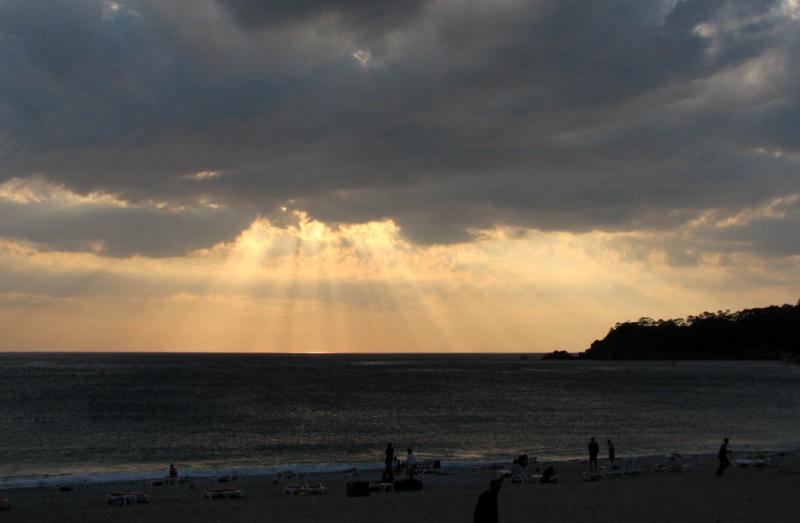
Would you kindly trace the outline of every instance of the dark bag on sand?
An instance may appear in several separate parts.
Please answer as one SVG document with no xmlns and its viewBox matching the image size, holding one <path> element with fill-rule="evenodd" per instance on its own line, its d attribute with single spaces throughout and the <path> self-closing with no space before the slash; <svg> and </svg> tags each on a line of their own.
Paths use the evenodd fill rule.
<svg viewBox="0 0 800 523">
<path fill-rule="evenodd" d="M 362 497 L 369 496 L 369 481 L 354 481 L 347 483 L 347 497 Z"/>
<path fill-rule="evenodd" d="M 410 478 L 402 480 L 396 481 L 394 484 L 394 491 L 418 491 L 423 489 L 423 483 L 419 480 Z"/>
</svg>

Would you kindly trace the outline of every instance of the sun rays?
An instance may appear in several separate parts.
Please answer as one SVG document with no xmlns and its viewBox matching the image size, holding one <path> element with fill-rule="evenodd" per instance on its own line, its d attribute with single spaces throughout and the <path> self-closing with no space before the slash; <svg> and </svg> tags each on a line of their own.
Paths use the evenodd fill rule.
<svg viewBox="0 0 800 523">
<path fill-rule="evenodd" d="M 0 266 L 12 269 L 0 281 L 0 326 L 7 334 L 2 349 L 117 350 L 161 350 L 263 352 L 544 351 L 556 348 L 582 349 L 614 323 L 641 315 L 678 316 L 696 309 L 711 309 L 736 297 L 744 306 L 783 300 L 800 289 L 798 284 L 764 286 L 765 270 L 751 260 L 749 265 L 725 266 L 718 257 L 706 257 L 693 266 L 670 265 L 660 250 L 647 248 L 647 236 L 596 232 L 577 234 L 499 228 L 476 232 L 476 241 L 463 244 L 424 246 L 410 243 L 392 220 L 352 224 L 325 224 L 303 212 L 286 210 L 278 219 L 258 218 L 234 239 L 181 256 L 165 258 L 134 257 L 112 258 L 100 252 L 74 253 L 39 249 L 35 244 L 0 241 Z M 750 288 L 741 278 L 744 270 L 760 280 Z"/>
</svg>

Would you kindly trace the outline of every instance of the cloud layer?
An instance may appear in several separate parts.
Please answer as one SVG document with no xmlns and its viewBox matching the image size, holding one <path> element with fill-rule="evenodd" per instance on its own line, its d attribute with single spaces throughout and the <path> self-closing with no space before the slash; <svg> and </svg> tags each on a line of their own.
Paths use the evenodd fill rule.
<svg viewBox="0 0 800 523">
<path fill-rule="evenodd" d="M 411 0 L 402 2 L 289 0 L 0 0 L 0 349 L 370 350 L 582 350 L 616 321 L 797 301 L 800 286 L 800 4 L 797 0 Z"/>
<path fill-rule="evenodd" d="M 501 225 L 560 231 L 666 229 L 682 226 L 712 208 L 731 214 L 800 192 L 799 10 L 795 0 L 743 2 L 713 0 L 592 2 L 586 0 L 485 2 L 454 0 L 395 2 L 390 9 L 373 2 L 209 0 L 174 2 L 76 0 L 72 2 L 1 0 L 0 15 L 0 182 L 37 177 L 79 195 L 108 193 L 132 206 L 92 215 L 103 227 L 73 221 L 54 246 L 80 245 L 155 227 L 164 233 L 109 251 L 114 254 L 173 255 L 235 237 L 244 225 L 285 205 L 332 223 L 358 223 L 392 218 L 410 240 L 429 244 L 468 241 L 475 230 Z M 3 225 L 2 235 L 52 244 L 47 224 L 23 212 L 14 227 Z M 195 208 L 194 214 L 164 216 L 145 204 L 156 201 L 172 207 Z M 227 213 L 224 220 L 207 217 L 200 202 L 212 201 Z M 193 174 L 213 171 L 223 175 L 201 179 Z"/>
</svg>

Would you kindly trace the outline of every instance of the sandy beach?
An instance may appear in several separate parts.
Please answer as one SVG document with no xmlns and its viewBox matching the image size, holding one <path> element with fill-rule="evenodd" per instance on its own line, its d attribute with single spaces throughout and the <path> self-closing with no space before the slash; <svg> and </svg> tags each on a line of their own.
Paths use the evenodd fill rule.
<svg viewBox="0 0 800 523">
<path fill-rule="evenodd" d="M 378 480 L 379 472 L 373 471 L 309 476 L 301 481 L 321 481 L 328 489 L 328 494 L 305 497 L 284 495 L 285 480 L 275 483 L 274 477 L 242 477 L 231 483 L 212 483 L 208 478 L 198 478 L 185 485 L 146 487 L 140 482 L 91 484 L 84 490 L 60 492 L 48 487 L 3 490 L 0 497 L 9 497 L 12 509 L 0 513 L 0 521 L 30 522 L 173 521 L 227 522 L 238 521 L 329 521 L 333 522 L 404 521 L 470 522 L 477 497 L 498 474 L 495 470 L 450 469 L 446 475 L 423 474 L 424 491 L 373 493 L 366 498 L 346 497 L 346 482 L 357 480 Z M 558 484 L 514 484 L 506 480 L 499 499 L 500 520 L 504 522 L 542 521 L 717 521 L 721 522 L 786 521 L 800 510 L 800 499 L 797 495 L 800 478 L 800 460 L 794 456 L 777 458 L 776 463 L 762 467 L 739 468 L 734 463 L 721 478 L 714 475 L 716 461 L 713 456 L 692 457 L 692 469 L 686 472 L 653 472 L 589 482 L 583 480 L 584 462 L 557 463 Z M 140 490 L 150 495 L 150 503 L 117 507 L 108 505 L 106 495 L 115 490 Z M 235 485 L 245 491 L 245 499 L 204 500 L 202 493 L 206 487 Z"/>
</svg>

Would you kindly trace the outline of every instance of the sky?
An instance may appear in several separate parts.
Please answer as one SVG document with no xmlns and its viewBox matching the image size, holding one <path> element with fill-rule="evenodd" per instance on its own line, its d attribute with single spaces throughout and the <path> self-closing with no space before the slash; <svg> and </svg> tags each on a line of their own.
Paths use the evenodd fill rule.
<svg viewBox="0 0 800 523">
<path fill-rule="evenodd" d="M 800 0 L 410 0 L 383 2 L 360 0 L 0 0 L 0 350 L 307 352 L 538 352 L 585 349 L 618 322 L 798 302 L 800 286 Z"/>
</svg>

